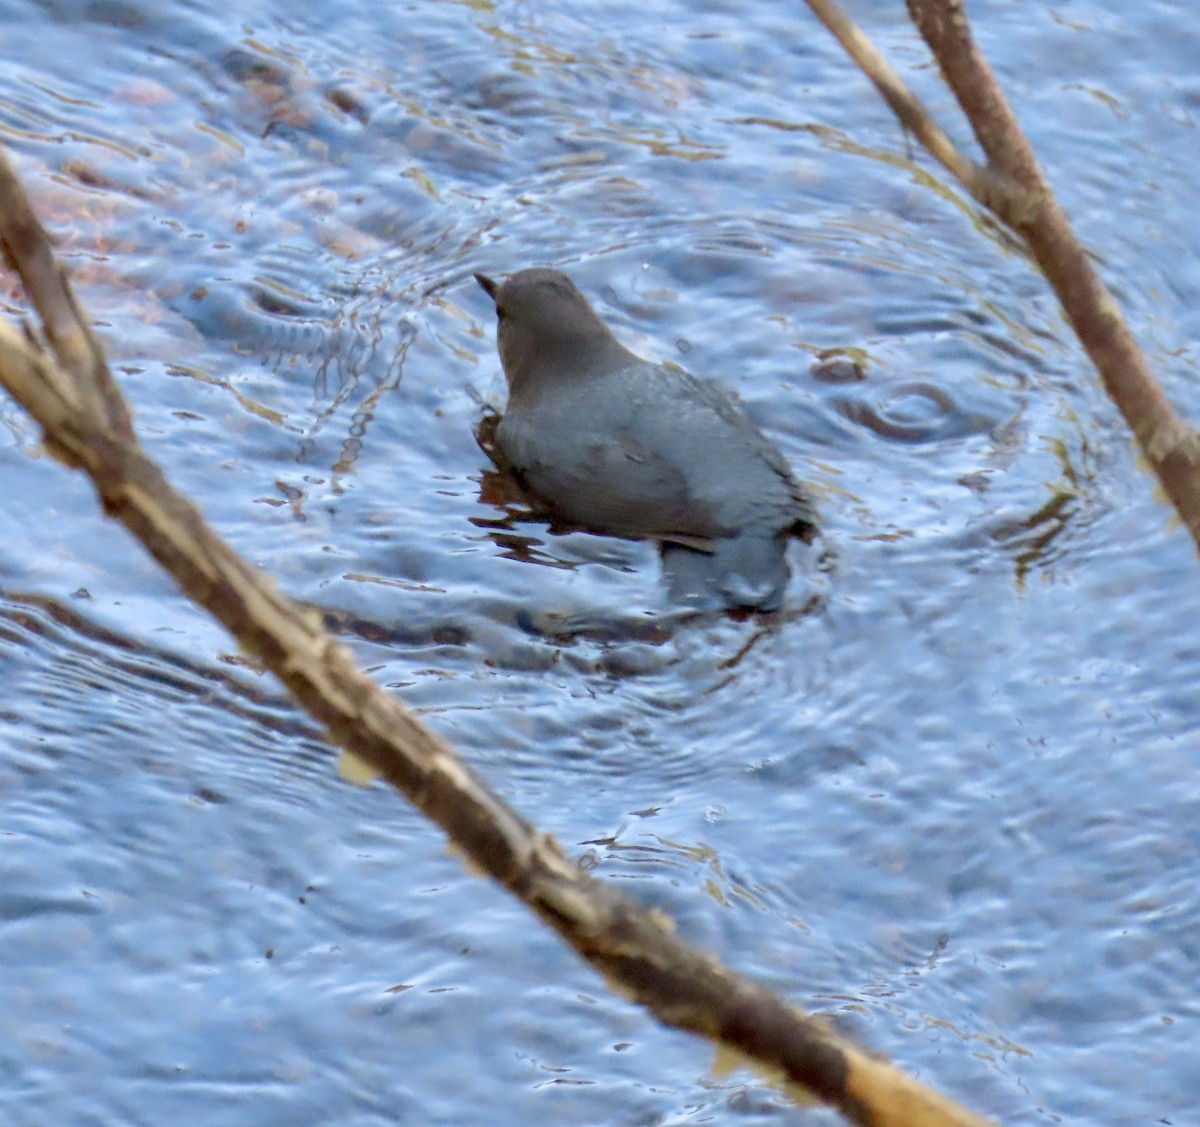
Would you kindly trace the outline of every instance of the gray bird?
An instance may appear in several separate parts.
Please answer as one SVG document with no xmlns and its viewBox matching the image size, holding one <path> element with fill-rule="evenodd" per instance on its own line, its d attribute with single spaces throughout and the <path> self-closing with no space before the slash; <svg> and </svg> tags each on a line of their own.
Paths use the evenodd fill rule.
<svg viewBox="0 0 1200 1127">
<path fill-rule="evenodd" d="M 682 370 L 643 360 L 620 344 L 565 273 L 546 267 L 515 272 L 502 285 L 479 273 L 474 277 L 495 302 L 498 319 L 498 348 L 508 387 L 508 402 L 495 439 L 521 485 L 556 516 L 588 530 L 628 538 L 657 540 L 662 544 L 665 564 L 692 599 L 706 591 L 728 607 L 778 610 L 789 576 L 785 545 L 789 535 L 809 539 L 815 531 L 816 512 L 777 447 L 760 432 L 719 388 Z"/>
</svg>

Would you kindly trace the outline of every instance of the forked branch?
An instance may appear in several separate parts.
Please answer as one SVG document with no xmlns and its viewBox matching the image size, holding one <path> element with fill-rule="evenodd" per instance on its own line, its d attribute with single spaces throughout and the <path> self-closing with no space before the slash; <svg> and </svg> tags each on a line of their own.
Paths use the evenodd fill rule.
<svg viewBox="0 0 1200 1127">
<path fill-rule="evenodd" d="M 968 191 L 1021 238 L 1058 297 L 1068 321 L 1101 376 L 1104 386 L 1131 428 L 1146 463 L 1153 469 L 1166 496 L 1200 548 L 1200 435 L 1177 415 L 1151 370 L 1147 360 L 1048 185 L 1011 108 L 973 36 L 961 0 L 908 0 L 909 11 L 970 123 L 988 162 L 984 168 L 962 156 L 936 124 L 931 116 L 834 0 L 808 0 L 809 4 L 885 97 L 903 123 Z"/>
</svg>

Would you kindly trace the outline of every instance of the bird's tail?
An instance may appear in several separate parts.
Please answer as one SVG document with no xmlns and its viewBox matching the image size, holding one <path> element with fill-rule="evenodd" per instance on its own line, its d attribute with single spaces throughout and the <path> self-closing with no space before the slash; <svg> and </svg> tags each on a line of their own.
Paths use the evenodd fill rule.
<svg viewBox="0 0 1200 1127">
<path fill-rule="evenodd" d="M 737 536 L 717 541 L 715 545 L 714 561 L 719 578 L 720 589 L 730 607 L 744 607 L 767 611 L 778 610 L 782 604 L 790 573 L 786 557 L 786 541 L 782 535 L 763 536 L 747 532 Z"/>
<path fill-rule="evenodd" d="M 715 541 L 711 554 L 675 544 L 666 544 L 663 548 L 664 569 L 674 600 L 698 607 L 720 606 L 768 611 L 778 610 L 782 604 L 790 573 L 786 557 L 786 539 L 781 535 L 744 534 Z"/>
</svg>

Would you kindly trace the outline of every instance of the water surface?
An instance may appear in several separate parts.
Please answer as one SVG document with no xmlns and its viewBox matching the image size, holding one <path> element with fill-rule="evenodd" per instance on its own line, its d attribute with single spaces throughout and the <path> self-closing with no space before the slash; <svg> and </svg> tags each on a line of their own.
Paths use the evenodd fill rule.
<svg viewBox="0 0 1200 1127">
<path fill-rule="evenodd" d="M 498 789 L 609 880 L 675 915 L 682 933 L 1000 1122 L 1183 1123 L 1198 1100 L 1195 988 L 1200 925 L 1194 552 L 1139 470 L 1127 433 L 1021 251 L 908 145 L 885 107 L 804 8 L 762 4 L 308 3 L 13 2 L 6 6 L 0 131 L 95 317 L 150 451 L 230 541 L 295 595 L 318 604 L 378 679 L 453 741 Z M 314 729 L 125 536 L 98 514 L 92 489 L 42 454 L 35 428 L 11 404 L 4 408 L 0 647 L 3 670 L 0 1107 L 11 1123 L 818 1123 L 833 1116 L 795 1110 L 748 1074 L 713 1075 L 708 1049 L 627 1006 L 501 893 L 464 872 L 433 829 L 388 790 L 346 787 Z M 540 263 L 566 268 L 629 347 L 720 380 L 785 452 L 823 511 L 823 544 L 796 554 L 790 613 L 779 622 L 679 621 L 663 591 L 652 546 L 570 534 L 514 517 L 479 484 L 488 465 L 473 436 L 486 405 L 504 401 L 489 302 L 470 278 Z M 970 13 L 1046 168 L 1181 412 L 1200 418 L 1190 350 L 1198 329 L 1195 19 L 1183 3 L 1109 3 L 975 4 Z M 962 144 L 969 139 L 898 5 L 860 2 L 854 12 Z M 831 378 L 816 359 L 854 357 L 865 378 Z"/>
</svg>

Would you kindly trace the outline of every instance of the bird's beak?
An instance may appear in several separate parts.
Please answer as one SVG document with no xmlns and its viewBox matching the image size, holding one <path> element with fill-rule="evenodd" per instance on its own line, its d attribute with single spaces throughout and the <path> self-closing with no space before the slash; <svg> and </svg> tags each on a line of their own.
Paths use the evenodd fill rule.
<svg viewBox="0 0 1200 1127">
<path fill-rule="evenodd" d="M 485 275 L 476 272 L 473 276 L 484 291 L 495 301 L 499 286 L 497 282 Z"/>
</svg>

